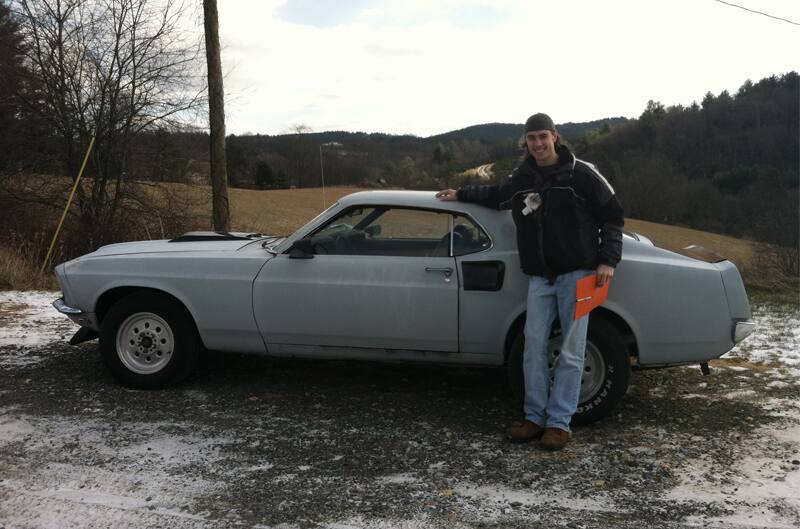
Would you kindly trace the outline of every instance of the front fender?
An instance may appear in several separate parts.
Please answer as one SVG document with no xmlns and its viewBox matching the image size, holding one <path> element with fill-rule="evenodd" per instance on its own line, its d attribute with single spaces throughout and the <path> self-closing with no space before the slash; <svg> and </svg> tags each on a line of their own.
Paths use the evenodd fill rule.
<svg viewBox="0 0 800 529">
<path fill-rule="evenodd" d="M 87 312 L 95 312 L 102 298 L 120 289 L 150 289 L 166 293 L 182 303 L 193 318 L 204 345 L 210 349 L 232 351 L 264 353 L 266 349 L 257 328 L 252 309 L 252 286 L 254 278 L 269 257 L 262 252 L 253 252 L 252 255 L 234 255 L 221 253 L 213 255 L 193 256 L 189 254 L 172 254 L 160 256 L 120 256 L 92 259 L 81 259 L 66 268 L 76 306 Z"/>
</svg>

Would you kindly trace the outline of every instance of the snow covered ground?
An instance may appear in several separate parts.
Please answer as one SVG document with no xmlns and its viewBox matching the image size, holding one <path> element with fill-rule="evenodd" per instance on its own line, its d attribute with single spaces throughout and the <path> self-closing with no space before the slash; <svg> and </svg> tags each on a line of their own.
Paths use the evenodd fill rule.
<svg viewBox="0 0 800 529">
<path fill-rule="evenodd" d="M 461 370 L 238 359 L 206 371 L 184 387 L 168 392 L 138 392 L 120 388 L 105 374 L 92 343 L 76 347 L 64 345 L 77 327 L 49 306 L 57 292 L 0 292 L 0 528 L 223 527 L 427 528 L 432 527 L 629 527 L 800 528 L 800 311 L 796 306 L 755 306 L 756 333 L 712 365 L 712 377 L 701 378 L 695 367 L 634 373 L 634 384 L 615 418 L 576 431 L 574 444 L 553 455 L 530 446 L 510 446 L 501 439 L 510 411 L 501 391 L 502 378 L 475 370 Z"/>
<path fill-rule="evenodd" d="M 0 291 L 0 347 L 4 348 L 0 360 L 0 365 L 9 366 L 31 365 L 40 362 L 46 350 L 42 347 L 57 341 L 68 340 L 77 329 L 76 325 L 53 308 L 52 302 L 60 296 L 60 292 L 24 291 Z"/>
</svg>

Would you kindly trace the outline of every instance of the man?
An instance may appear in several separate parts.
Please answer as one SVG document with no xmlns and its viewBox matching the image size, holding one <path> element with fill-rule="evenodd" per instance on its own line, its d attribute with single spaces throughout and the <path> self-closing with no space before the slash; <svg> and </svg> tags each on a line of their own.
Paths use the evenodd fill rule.
<svg viewBox="0 0 800 529">
<path fill-rule="evenodd" d="M 437 193 L 438 199 L 473 202 L 497 209 L 511 208 L 517 231 L 517 240 L 522 270 L 530 276 L 528 294 L 523 367 L 525 385 L 524 420 L 508 429 L 507 436 L 511 442 L 526 442 L 540 438 L 544 447 L 554 450 L 564 448 L 571 436 L 570 421 L 577 408 L 585 353 L 588 315 L 573 321 L 577 280 L 596 272 L 598 287 L 610 280 L 621 257 L 623 212 L 612 188 L 594 166 L 575 157 L 560 141 L 552 119 L 545 114 L 538 113 L 528 118 L 524 130 L 527 153 L 521 165 L 500 185 L 462 187 L 457 191 L 448 188 Z M 551 388 L 548 361 L 548 342 L 556 314 L 559 318 L 563 341 L 554 371 L 554 379 Z"/>
</svg>

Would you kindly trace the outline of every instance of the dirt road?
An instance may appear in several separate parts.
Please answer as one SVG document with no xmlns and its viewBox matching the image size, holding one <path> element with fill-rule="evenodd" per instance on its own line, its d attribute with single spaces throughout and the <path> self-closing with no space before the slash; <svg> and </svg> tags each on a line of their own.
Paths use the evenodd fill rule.
<svg viewBox="0 0 800 529">
<path fill-rule="evenodd" d="M 612 418 L 575 431 L 575 441 L 560 453 L 547 453 L 535 445 L 511 446 L 501 437 L 505 426 L 519 415 L 509 399 L 502 370 L 321 361 L 281 360 L 233 355 L 208 355 L 192 380 L 170 391 L 132 391 L 116 385 L 102 365 L 94 342 L 74 347 L 64 344 L 74 327 L 44 306 L 51 295 L 0 293 L 0 528 L 210 527 L 439 528 L 519 527 L 622 528 L 787 528 L 800 526 L 800 388 L 793 356 L 798 344 L 798 311 L 764 307 L 756 313 L 762 328 L 749 345 L 717 363 L 707 378 L 696 367 L 635 372 L 630 392 Z"/>
<path fill-rule="evenodd" d="M 473 168 L 467 170 L 459 174 L 463 176 L 477 176 L 482 180 L 489 181 L 494 178 L 494 174 L 492 170 L 494 163 L 489 163 Z"/>
</svg>

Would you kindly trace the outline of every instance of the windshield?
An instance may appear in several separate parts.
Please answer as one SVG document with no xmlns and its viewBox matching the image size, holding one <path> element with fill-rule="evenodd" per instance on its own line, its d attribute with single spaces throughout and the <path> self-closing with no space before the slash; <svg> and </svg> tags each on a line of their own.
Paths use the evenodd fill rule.
<svg viewBox="0 0 800 529">
<path fill-rule="evenodd" d="M 327 215 L 328 213 L 339 205 L 339 202 L 337 201 L 316 216 L 293 233 L 304 232 L 311 226 L 317 224 L 318 220 Z M 282 239 L 266 248 L 268 248 L 272 250 L 289 237 L 285 237 Z"/>
</svg>

